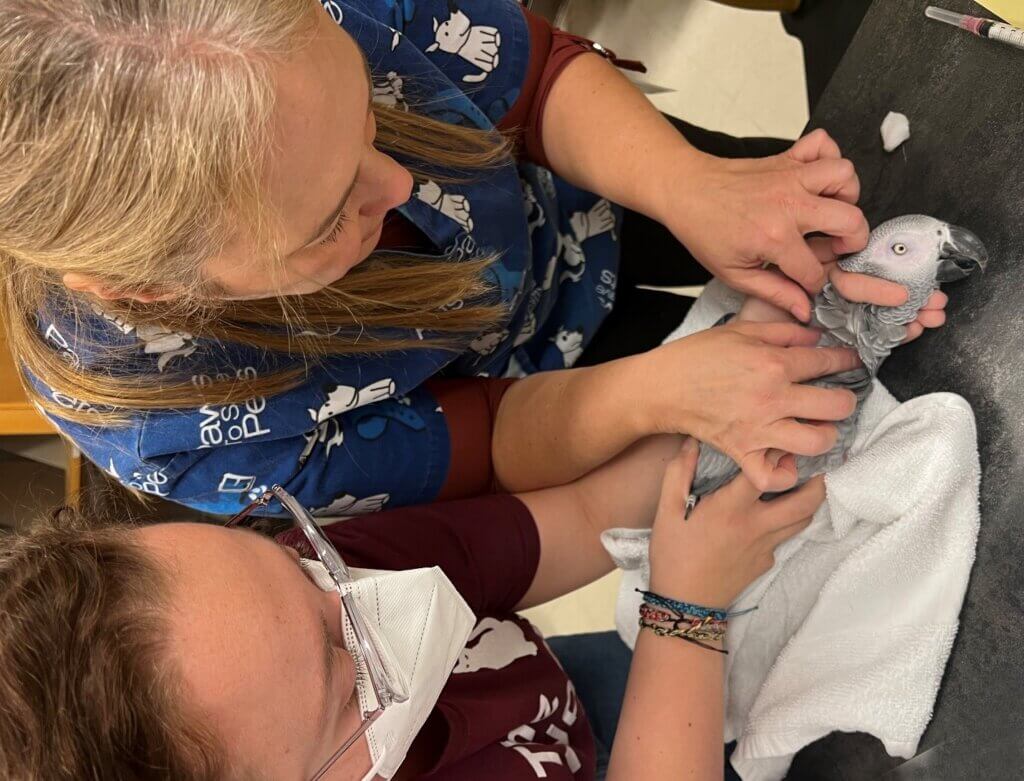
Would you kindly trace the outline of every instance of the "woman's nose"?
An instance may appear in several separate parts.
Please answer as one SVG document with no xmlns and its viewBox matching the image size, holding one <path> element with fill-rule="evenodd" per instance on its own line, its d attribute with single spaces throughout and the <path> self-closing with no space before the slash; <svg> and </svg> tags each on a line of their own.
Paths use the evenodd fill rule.
<svg viewBox="0 0 1024 781">
<path fill-rule="evenodd" d="M 359 215 L 369 219 L 380 218 L 389 210 L 404 203 L 409 200 L 413 183 L 411 174 L 394 160 L 386 155 L 377 152 L 373 174 L 373 191 L 360 207 Z"/>
</svg>

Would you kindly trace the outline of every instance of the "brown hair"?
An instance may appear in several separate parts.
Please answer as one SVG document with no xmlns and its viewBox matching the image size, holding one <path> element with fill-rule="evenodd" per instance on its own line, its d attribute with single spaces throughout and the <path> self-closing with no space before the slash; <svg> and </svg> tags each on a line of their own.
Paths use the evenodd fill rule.
<svg viewBox="0 0 1024 781">
<path fill-rule="evenodd" d="M 148 303 L 104 302 L 105 311 L 138 327 L 146 326 L 315 359 L 326 354 L 355 354 L 432 346 L 455 347 L 499 321 L 505 311 L 488 298 L 481 271 L 493 257 L 464 262 L 375 254 L 329 288 L 312 295 L 242 302 L 214 301 L 202 266 L 239 228 L 252 234 L 273 258 L 276 227 L 267 207 L 263 181 L 274 100 L 273 65 L 307 45 L 319 4 L 311 0 L 78 0 L 72 3 L 0 0 L 0 221 L 0 303 L 15 359 L 53 390 L 87 404 L 91 410 L 195 407 L 278 393 L 302 381 L 303 368 L 257 377 L 221 379 L 199 387 L 182 373 L 132 375 L 117 366 L 124 356 L 98 345 L 78 344 L 100 357 L 89 369 L 45 341 L 38 318 L 73 323 L 91 313 L 92 298 L 68 292 L 61 277 L 72 272 L 88 275 L 127 295 L 153 289 L 184 289 L 176 301 Z M 464 178 L 509 160 L 509 145 L 501 134 L 447 124 L 399 109 L 376 106 L 379 148 L 402 158 L 418 179 Z M 47 411 L 63 417 L 97 421 L 97 417 L 67 409 L 27 387 Z M 439 341 L 425 342 L 394 334 L 418 328 L 441 333 Z"/>
<path fill-rule="evenodd" d="M 30 781 L 61 781 L 155 779 L 205 781 L 223 777 L 221 746 L 195 715 L 185 712 L 179 681 L 160 640 L 167 635 L 161 613 L 168 588 L 161 573 L 132 540 L 129 526 L 91 523 L 68 509 L 26 531 L 0 539 L 0 778 Z"/>
</svg>

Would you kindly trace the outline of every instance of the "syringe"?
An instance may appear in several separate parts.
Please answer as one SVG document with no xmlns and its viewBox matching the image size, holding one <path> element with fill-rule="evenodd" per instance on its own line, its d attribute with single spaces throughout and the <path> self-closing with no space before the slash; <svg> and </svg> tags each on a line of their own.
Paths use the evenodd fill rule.
<svg viewBox="0 0 1024 781">
<path fill-rule="evenodd" d="M 935 7 L 930 5 L 925 11 L 926 17 L 959 27 L 980 37 L 993 39 L 1019 48 L 1024 49 L 1024 30 L 1002 22 L 958 13 Z"/>
</svg>

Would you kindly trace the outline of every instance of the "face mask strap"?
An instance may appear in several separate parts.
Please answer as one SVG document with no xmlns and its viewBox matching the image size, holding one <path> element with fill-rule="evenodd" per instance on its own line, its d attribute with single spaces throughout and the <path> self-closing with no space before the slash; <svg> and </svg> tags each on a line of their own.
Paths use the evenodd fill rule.
<svg viewBox="0 0 1024 781">
<path fill-rule="evenodd" d="M 365 717 L 359 729 L 333 754 L 311 779 L 311 781 L 320 781 L 347 749 L 349 749 L 356 741 L 362 737 L 369 728 L 383 713 L 383 709 L 379 709 Z"/>
</svg>

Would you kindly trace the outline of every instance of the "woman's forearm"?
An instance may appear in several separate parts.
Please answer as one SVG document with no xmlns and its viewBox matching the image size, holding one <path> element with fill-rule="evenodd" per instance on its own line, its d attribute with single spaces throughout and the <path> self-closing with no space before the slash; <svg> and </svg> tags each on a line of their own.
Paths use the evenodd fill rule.
<svg viewBox="0 0 1024 781">
<path fill-rule="evenodd" d="M 660 637 L 644 629 L 638 637 L 607 777 L 609 781 L 632 781 L 639 778 L 662 779 L 692 779 L 696 781 L 712 781 L 723 778 L 723 655 L 672 637 Z"/>
<path fill-rule="evenodd" d="M 596 54 L 586 54 L 571 61 L 556 80 L 544 109 L 542 137 L 545 153 L 554 171 L 573 184 L 647 216 L 663 221 L 665 208 L 678 208 L 679 181 L 694 177 L 694 169 L 707 156 L 692 147 L 636 87 L 609 62 Z M 673 189 L 662 185 L 662 178 L 670 176 L 677 187 Z M 666 203 L 672 189 L 671 204 Z"/>
<path fill-rule="evenodd" d="M 537 528 L 541 554 L 534 580 L 518 609 L 522 609 L 554 599 L 589 583 L 611 571 L 612 562 L 600 541 L 601 532 L 614 527 L 649 527 L 654 519 L 666 467 L 679 451 L 682 438 L 671 434 L 646 438 L 584 477 L 567 485 L 521 494 L 520 498 L 530 511 Z"/>
<path fill-rule="evenodd" d="M 638 390 L 630 393 L 642 381 L 645 372 L 642 359 L 633 357 L 596 366 L 535 374 L 512 385 L 502 399 L 496 418 L 492 440 L 492 457 L 497 480 L 509 492 L 523 492 L 567 483 L 584 475 L 606 462 L 651 431 L 643 405 L 638 403 L 642 395 Z"/>
</svg>

